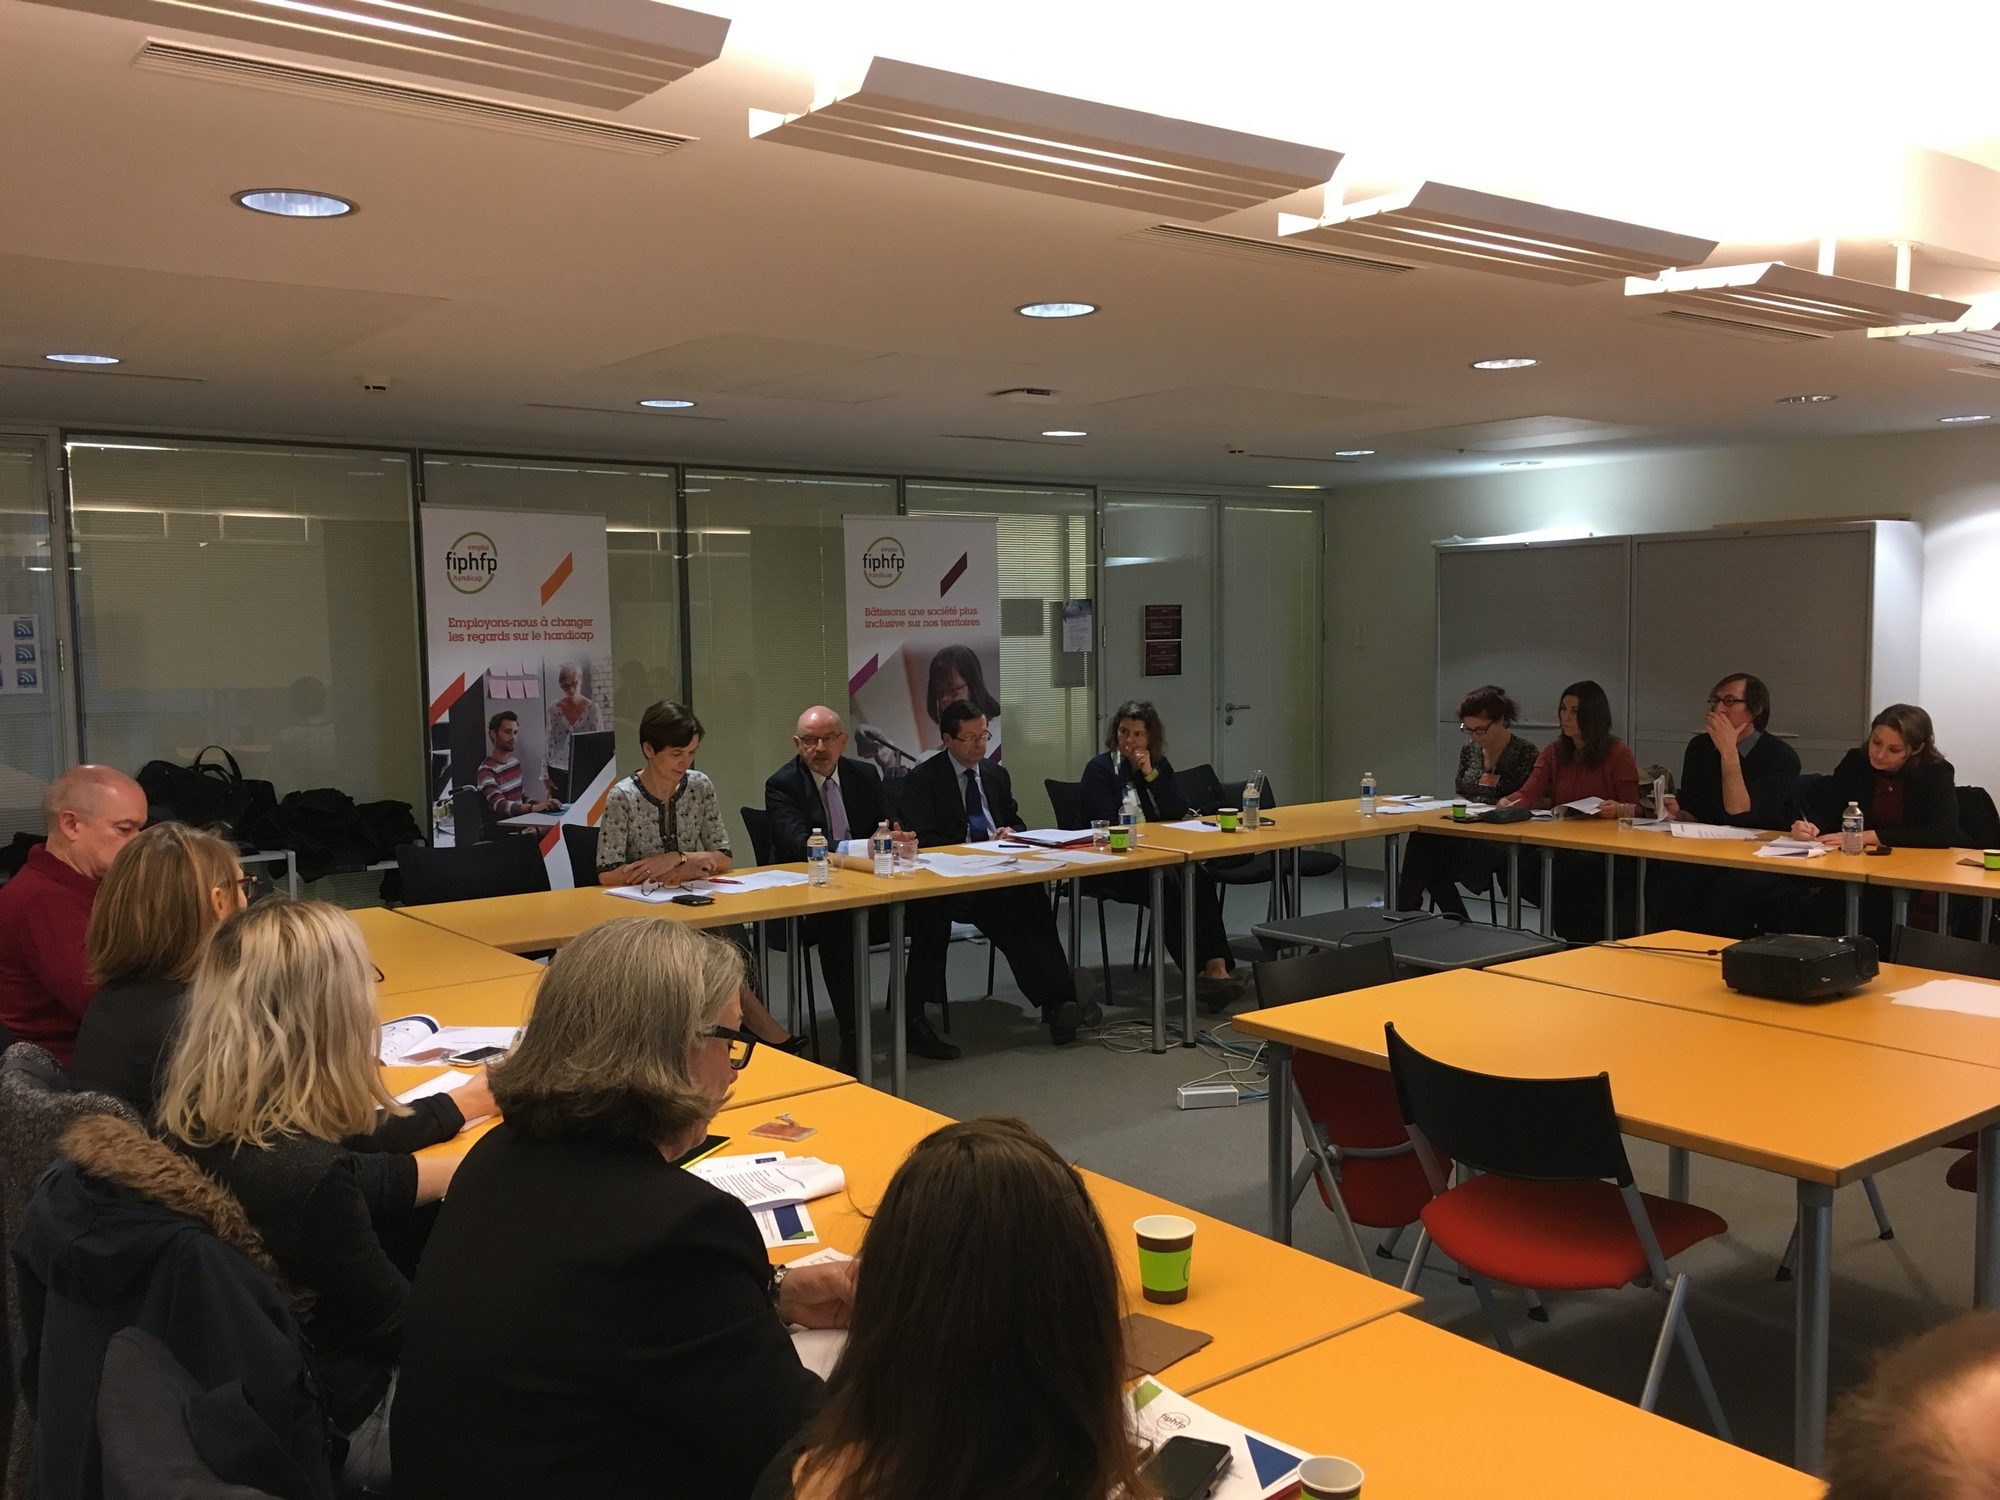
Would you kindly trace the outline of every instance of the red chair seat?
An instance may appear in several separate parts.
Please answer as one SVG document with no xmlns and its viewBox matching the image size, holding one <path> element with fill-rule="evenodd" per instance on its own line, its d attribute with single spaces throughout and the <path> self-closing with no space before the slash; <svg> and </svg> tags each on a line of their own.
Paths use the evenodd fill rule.
<svg viewBox="0 0 2000 1500">
<path fill-rule="evenodd" d="M 1978 1151 L 1967 1151 L 1947 1169 L 1946 1182 L 1949 1187 L 1962 1191 L 1977 1193 Z"/>
<path fill-rule="evenodd" d="M 1549 1290 L 1623 1287 L 1648 1271 L 1646 1257 L 1618 1187 L 1603 1181 L 1527 1181 L 1486 1174 L 1451 1189 L 1424 1207 L 1421 1220 L 1439 1248 L 1470 1271 L 1505 1284 Z M 1721 1216 L 1698 1206 L 1641 1194 L 1666 1259 L 1728 1228 Z"/>
<path fill-rule="evenodd" d="M 1420 1161 L 1413 1150 L 1391 1158 L 1347 1158 L 1342 1162 L 1339 1178 L 1340 1193 L 1352 1220 L 1359 1226 L 1395 1230 L 1415 1221 L 1431 1198 L 1431 1190 Z M 1320 1196 L 1327 1201 L 1325 1186 L 1320 1184 Z M 1444 1163 L 1441 1169 L 1449 1173 L 1451 1164 Z"/>
</svg>

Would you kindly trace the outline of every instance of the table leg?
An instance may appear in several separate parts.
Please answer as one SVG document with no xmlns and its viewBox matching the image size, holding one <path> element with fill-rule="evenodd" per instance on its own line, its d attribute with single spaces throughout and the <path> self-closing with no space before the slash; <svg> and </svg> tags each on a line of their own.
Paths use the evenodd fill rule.
<svg viewBox="0 0 2000 1500">
<path fill-rule="evenodd" d="M 1670 1146 L 1668 1154 L 1668 1176 L 1667 1197 L 1678 1202 L 1687 1202 L 1689 1195 L 1689 1154 L 1687 1148 Z"/>
<path fill-rule="evenodd" d="M 301 884 L 295 851 L 288 848 L 285 852 L 287 877 L 287 888 L 290 899 L 297 901 L 301 894 Z"/>
<path fill-rule="evenodd" d="M 1648 930 L 1646 914 L 1646 886 L 1648 867 L 1648 860 L 1642 856 L 1636 860 L 1635 912 L 1635 936 L 1643 936 Z"/>
<path fill-rule="evenodd" d="M 1521 917 L 1520 882 L 1520 844 L 1511 840 L 1507 846 L 1508 924 L 1510 928 L 1519 928 Z"/>
<path fill-rule="evenodd" d="M 1394 833 L 1384 836 L 1385 856 L 1385 893 L 1384 906 L 1386 910 L 1395 910 L 1396 906 L 1400 869 L 1400 837 Z"/>
<path fill-rule="evenodd" d="M 907 1069 L 907 1001 L 904 966 L 897 960 L 904 947 L 905 905 L 900 901 L 891 904 L 889 912 L 889 948 L 891 963 L 888 985 L 889 993 L 887 1012 L 892 1031 L 891 1052 L 891 1091 L 898 1097 L 905 1096 Z M 864 914 L 856 940 L 865 947 L 867 925 Z"/>
<path fill-rule="evenodd" d="M 1950 893 L 1939 891 L 1938 899 L 1937 931 L 1941 934 L 1949 934 Z"/>
<path fill-rule="evenodd" d="M 1080 971 L 1082 950 L 1081 941 L 1082 928 L 1081 909 L 1081 878 L 1073 877 L 1067 882 L 1070 907 L 1069 938 L 1069 955 L 1073 973 Z"/>
<path fill-rule="evenodd" d="M 1845 885 L 1845 932 L 1849 937 L 1858 934 L 1861 920 L 1861 886 L 1859 881 L 1847 881 Z"/>
<path fill-rule="evenodd" d="M 2000 1294 L 2000 1124 L 1982 1128 L 1978 1134 L 1978 1147 L 1974 1282 L 1974 1304 L 1980 1307 L 1991 1306 Z"/>
<path fill-rule="evenodd" d="M 1607 853 L 1603 858 L 1605 862 L 1603 909 L 1603 931 L 1605 940 L 1610 941 L 1616 940 L 1615 919 L 1615 858 Z"/>
<path fill-rule="evenodd" d="M 1166 999 L 1163 944 L 1163 895 L 1164 867 L 1154 866 L 1148 871 L 1152 937 L 1152 959 L 1153 1053 L 1163 1053 L 1167 1050 L 1166 1027 Z"/>
<path fill-rule="evenodd" d="M 1541 935 L 1547 937 L 1552 935 L 1553 874 L 1554 852 L 1551 847 L 1543 846 L 1540 851 L 1541 878 L 1542 886 L 1540 896 L 1540 917 Z"/>
<path fill-rule="evenodd" d="M 1193 898 L 1195 863 L 1190 862 L 1183 867 L 1181 901 L 1181 920 L 1184 1017 L 1183 1046 L 1192 1047 L 1197 1044 L 1197 979 L 1199 964 L 1195 946 L 1195 902 Z M 1160 962 L 1157 924 L 1155 963 Z"/>
<path fill-rule="evenodd" d="M 805 948 L 800 923 L 795 919 L 788 924 L 787 935 L 787 979 L 790 1007 L 793 1013 L 802 1015 L 804 1011 L 804 965 L 806 961 Z"/>
<path fill-rule="evenodd" d="M 1302 867 L 1302 849 L 1295 847 L 1290 852 L 1290 916 L 1295 918 L 1303 914 Z"/>
<path fill-rule="evenodd" d="M 1828 1357 L 1830 1318 L 1831 1224 L 1833 1192 L 1830 1186 L 1802 1181 L 1797 1184 L 1799 1253 L 1795 1286 L 1795 1381 L 1794 1464 L 1809 1473 L 1818 1473 L 1823 1466 L 1828 1392 Z"/>
<path fill-rule="evenodd" d="M 1982 900 L 1983 911 L 1980 929 L 1982 940 L 1990 942 L 1993 937 L 1993 933 L 1995 902 L 1994 898 L 1989 897 Z"/>
<path fill-rule="evenodd" d="M 1292 1238 L 1292 1115 L 1289 1105 L 1291 1081 L 1291 1048 L 1272 1041 L 1264 1048 L 1267 1071 L 1267 1165 L 1271 1237 L 1288 1245 Z"/>
<path fill-rule="evenodd" d="M 1892 917 L 1892 927 L 1907 925 L 1911 896 L 1910 890 L 1898 888 L 1892 891 L 1891 897 Z"/>
<path fill-rule="evenodd" d="M 870 964 L 868 916 L 866 907 L 858 907 L 853 910 L 852 961 L 857 1051 L 857 1081 L 870 1086 L 873 1081 L 872 1006 L 872 980 Z M 900 964 L 902 954 L 892 951 L 891 964 Z M 898 1024 L 898 1018 L 891 1016 L 892 1024 Z"/>
</svg>

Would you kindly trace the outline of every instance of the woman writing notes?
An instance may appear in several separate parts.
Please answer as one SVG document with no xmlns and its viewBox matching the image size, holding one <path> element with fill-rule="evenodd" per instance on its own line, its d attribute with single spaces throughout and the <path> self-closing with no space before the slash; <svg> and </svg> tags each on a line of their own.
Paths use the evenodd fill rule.
<svg viewBox="0 0 2000 1500">
<path fill-rule="evenodd" d="M 1500 686 L 1486 685 L 1468 692 L 1458 705 L 1459 727 L 1466 738 L 1454 783 L 1455 794 L 1470 803 L 1494 804 L 1520 790 L 1537 766 L 1537 746 L 1511 732 L 1519 708 Z M 1484 890 L 1507 862 L 1501 845 L 1419 831 L 1411 837 L 1404 857 L 1396 904 L 1402 910 L 1419 910 L 1427 893 L 1438 912 L 1464 919 L 1468 915 L 1458 887 Z"/>
<path fill-rule="evenodd" d="M 1595 797 L 1601 804 L 1592 816 L 1613 819 L 1634 814 L 1639 796 L 1637 763 L 1629 746 L 1613 735 L 1610 702 L 1600 684 L 1585 679 L 1565 688 L 1559 698 L 1559 737 L 1539 753 L 1533 771 L 1518 792 L 1500 799 L 1499 805 L 1545 809 Z M 1553 913 L 1555 931 L 1571 942 L 1592 942 L 1614 935 L 1603 931 L 1602 870 L 1599 856 L 1565 852 L 1554 859 Z"/>
</svg>

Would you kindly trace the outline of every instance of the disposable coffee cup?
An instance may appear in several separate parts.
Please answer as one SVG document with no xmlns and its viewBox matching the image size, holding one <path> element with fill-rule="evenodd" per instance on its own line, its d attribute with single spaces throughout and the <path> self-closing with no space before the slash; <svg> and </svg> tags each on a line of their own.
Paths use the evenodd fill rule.
<svg viewBox="0 0 2000 1500">
<path fill-rule="evenodd" d="M 1239 808 L 1223 808 L 1218 811 L 1218 821 L 1220 830 L 1226 832 L 1233 832 L 1239 829 Z"/>
<path fill-rule="evenodd" d="M 1162 1303 L 1178 1303 L 1187 1299 L 1195 1223 L 1179 1215 L 1152 1215 L 1139 1218 L 1133 1225 L 1137 1236 L 1142 1292 L 1145 1300 Z"/>
<path fill-rule="evenodd" d="M 1113 825 L 1108 832 L 1109 848 L 1114 852 L 1128 852 L 1132 845 L 1132 830 L 1126 825 Z"/>
<path fill-rule="evenodd" d="M 1302 1500 L 1357 1500 L 1362 1494 L 1364 1471 L 1352 1461 L 1334 1455 L 1307 1458 L 1299 1467 Z"/>
<path fill-rule="evenodd" d="M 2000 849 L 1985 849 L 1982 856 L 1984 869 L 1991 871 L 2000 871 Z"/>
<path fill-rule="evenodd" d="M 1450 811 L 1452 820 L 1460 822 L 1468 821 L 1469 815 L 1467 802 L 1461 799 L 1453 801 Z"/>
</svg>

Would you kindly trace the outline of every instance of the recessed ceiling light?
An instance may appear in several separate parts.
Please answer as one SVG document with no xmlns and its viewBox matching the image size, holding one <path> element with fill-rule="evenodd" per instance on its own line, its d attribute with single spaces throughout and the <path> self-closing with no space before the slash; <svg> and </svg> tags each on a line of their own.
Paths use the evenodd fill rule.
<svg viewBox="0 0 2000 1500">
<path fill-rule="evenodd" d="M 357 205 L 352 201 L 333 195 L 306 190 L 286 189 L 249 190 L 232 195 L 234 202 L 251 211 L 279 217 L 316 219 L 347 216 L 357 211 Z"/>
<path fill-rule="evenodd" d="M 644 408 L 660 410 L 674 410 L 691 408 L 698 404 L 694 401 L 682 398 L 648 398 L 639 400 L 637 404 Z"/>
<path fill-rule="evenodd" d="M 1295 483 L 1297 484 L 1268 484 L 1267 488 L 1275 490 L 1300 491 L 1319 491 L 1325 487 L 1318 484 Z"/>
<path fill-rule="evenodd" d="M 1044 430 L 1040 435 L 1046 438 L 1080 438 L 1088 435 L 1087 431 L 1081 430 L 1053 429 L 1055 430 Z"/>
<path fill-rule="evenodd" d="M 44 355 L 45 360 L 63 364 L 91 366 L 106 366 L 121 363 L 118 357 L 101 354 L 85 353 L 50 353 Z"/>
<path fill-rule="evenodd" d="M 1776 399 L 1776 404 L 1814 404 L 1835 401 L 1837 397 L 1831 394 L 1796 394 Z"/>
<path fill-rule="evenodd" d="M 1943 417 L 1938 419 L 1941 423 L 1950 424 L 1959 424 L 1976 423 L 1991 420 L 1990 414 L 1962 414 Z"/>
<path fill-rule="evenodd" d="M 1499 357 L 1472 362 L 1471 368 L 1490 371 L 1519 369 L 1539 365 L 1539 359 L 1527 357 Z"/>
<path fill-rule="evenodd" d="M 1499 466 L 1503 468 L 1521 468 L 1541 466 L 1543 461 L 1539 460 L 1525 459 L 1523 460 L 1514 460 L 1502 461 Z"/>
<path fill-rule="evenodd" d="M 1339 458 L 1355 458 L 1375 455 L 1376 450 L 1368 449 L 1353 449 L 1349 450 L 1336 450 L 1334 457 Z"/>
<path fill-rule="evenodd" d="M 1065 319 L 1086 316 L 1099 310 L 1097 304 L 1071 301 L 1055 301 L 1030 303 L 1017 307 L 1017 313 L 1025 317 L 1043 319 Z"/>
</svg>

